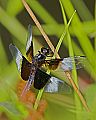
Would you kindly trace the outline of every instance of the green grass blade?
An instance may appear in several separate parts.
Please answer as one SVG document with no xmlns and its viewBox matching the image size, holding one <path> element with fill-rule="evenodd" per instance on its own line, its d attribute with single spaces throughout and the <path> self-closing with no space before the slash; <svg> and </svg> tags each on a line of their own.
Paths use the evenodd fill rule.
<svg viewBox="0 0 96 120">
<path fill-rule="evenodd" d="M 96 31 L 96 0 L 95 2 L 95 33 Z M 96 50 L 96 34 L 95 36 L 95 52 Z"/>
<path fill-rule="evenodd" d="M 93 18 L 93 17 L 91 13 L 83 0 L 77 0 L 79 1 L 75 0 L 72 0 L 72 2 L 80 17 L 83 21 L 92 20 Z M 83 7 L 80 7 L 81 6 Z"/>
<path fill-rule="evenodd" d="M 8 63 L 7 57 L 5 52 L 4 49 L 1 38 L 0 39 L 0 56 L 3 56 L 1 57 L 0 58 L 0 78 L 3 70 L 4 70 Z"/>
<path fill-rule="evenodd" d="M 96 64 L 94 64 L 95 62 L 95 57 L 96 59 L 95 54 L 95 53 L 90 41 L 88 38 L 87 34 L 84 32 L 82 28 L 83 28 L 83 27 L 77 14 L 76 14 L 73 21 L 72 22 L 72 27 L 75 33 L 76 37 L 77 37 L 80 44 L 84 52 L 92 66 L 94 72 L 95 70 L 96 72 Z M 64 6 L 66 13 L 69 19 L 71 13 L 75 10 L 74 9 L 70 1 L 71 0 L 64 1 L 62 0 L 62 2 Z"/>
<path fill-rule="evenodd" d="M 68 28 L 71 22 L 76 11 L 74 11 L 74 13 L 72 15 L 67 25 L 67 23 L 65 24 L 65 29 L 62 35 L 61 35 L 61 37 L 60 37 L 59 41 L 56 47 L 56 51 L 58 52 L 59 49 L 63 41 L 64 37 L 65 37 Z M 66 20 L 65 15 L 63 10 L 64 22 Z M 62 8 L 62 7 L 61 7 Z M 67 21 L 66 22 L 67 22 Z"/>
<path fill-rule="evenodd" d="M 56 21 L 52 16 L 50 16 L 50 14 L 47 11 L 46 9 L 44 9 L 44 7 L 38 1 L 34 0 L 34 1 L 30 1 L 30 0 L 28 2 L 30 4 L 30 6 L 33 10 L 48 25 L 50 23 L 50 24 L 53 24 L 54 26 L 52 27 L 52 29 L 48 29 L 49 32 L 52 31 L 52 29 L 54 29 L 55 28 L 55 23 L 56 25 L 59 25 Z M 81 51 L 73 40 L 74 50 L 77 55 L 78 53 L 77 51 Z M 56 36 L 59 38 L 60 37 L 60 35 L 62 32 L 58 33 L 59 31 L 57 31 Z M 67 44 L 66 41 L 63 41 L 63 44 L 67 47 L 68 46 Z M 45 13 L 46 17 L 44 16 Z M 34 5 L 33 2 L 34 2 Z M 82 51 L 81 54 L 82 54 Z M 42 12 L 41 12 L 42 11 Z M 43 14 L 42 13 L 43 13 Z M 71 15 L 70 16 L 71 16 Z M 48 19 L 47 18 L 48 18 Z M 47 19 L 47 20 L 46 20 Z M 64 28 L 63 28 L 64 29 Z M 76 49 L 75 48 L 76 48 Z M 78 49 L 78 50 L 77 50 Z"/>
<path fill-rule="evenodd" d="M 21 24 L 15 17 L 11 17 L 4 11 L 2 7 L 0 7 L 0 23 L 5 26 L 8 31 L 19 40 L 20 40 L 23 45 L 25 43 L 26 33 L 27 33 L 25 29 Z M 22 33 L 24 34 L 19 34 Z"/>
<path fill-rule="evenodd" d="M 37 95 L 36 100 L 34 105 L 34 109 L 37 110 L 39 103 L 44 91 L 44 87 L 40 90 L 39 91 Z"/>
<path fill-rule="evenodd" d="M 64 30 L 64 24 L 53 24 L 49 23 L 51 24 L 42 25 L 42 26 L 47 34 L 50 35 L 56 35 L 56 37 L 58 33 L 58 37 L 61 36 L 61 35 Z M 95 34 L 95 27 L 96 29 L 95 25 L 95 21 L 92 20 L 92 21 L 83 22 L 82 24 L 84 32 L 89 36 L 92 37 L 92 35 L 90 35 L 94 32 Z M 36 26 L 33 26 L 33 30 L 35 35 L 41 35 L 39 31 Z M 71 26 L 70 25 L 69 30 L 70 33 L 73 37 L 75 34 Z M 53 29 L 56 28 L 58 29 Z"/>
<path fill-rule="evenodd" d="M 6 12 L 11 16 L 15 16 L 20 13 L 23 8 L 22 2 L 19 0 L 14 1 L 16 0 L 11 1 L 13 0 L 9 0 L 7 4 L 7 7 Z"/>
<path fill-rule="evenodd" d="M 39 2 L 40 1 L 34 0 L 28 0 L 28 2 L 33 11 L 44 21 L 46 22 L 44 23 L 49 23 L 56 24 L 56 21 L 55 20 L 48 12 Z M 45 18 L 45 16 L 46 16 L 46 17 Z"/>
<path fill-rule="evenodd" d="M 74 56 L 74 54 L 71 40 L 70 34 L 68 30 L 68 27 L 66 30 L 67 34 L 67 38 L 69 49 L 69 54 L 70 56 Z M 77 109 L 82 110 L 81 102 L 79 98 L 80 97 L 78 97 L 76 92 L 74 92 L 75 101 L 76 109 L 79 110 Z M 74 82 L 76 85 L 77 86 L 78 86 L 78 82 L 76 68 L 74 63 L 73 67 L 74 65 L 74 70 L 72 72 L 72 77 L 74 81 Z M 63 15 L 64 23 L 66 25 L 67 25 L 67 21 L 64 10 L 61 0 L 60 2 L 61 6 Z M 77 112 L 76 117 L 76 119 L 79 120 L 80 118 L 80 116 Z M 74 11 L 74 13 L 75 13 L 75 12 Z"/>
</svg>

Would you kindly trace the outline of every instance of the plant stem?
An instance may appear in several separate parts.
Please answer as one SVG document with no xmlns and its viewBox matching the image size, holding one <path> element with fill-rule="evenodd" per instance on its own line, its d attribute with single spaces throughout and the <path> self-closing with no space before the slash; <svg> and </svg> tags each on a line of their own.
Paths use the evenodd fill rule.
<svg viewBox="0 0 96 120">
<path fill-rule="evenodd" d="M 34 105 L 34 109 L 37 110 L 39 103 L 43 93 L 44 89 L 44 87 L 40 90 L 39 91 Z"/>
<path fill-rule="evenodd" d="M 22 0 L 22 2 L 26 9 L 29 14 L 36 25 L 45 39 L 47 43 L 53 52 L 54 52 L 54 48 L 55 49 L 49 38 L 45 32 L 37 19 L 35 15 L 32 11 L 28 5 L 25 0 Z M 56 51 L 56 56 L 59 57 L 58 53 Z"/>
</svg>

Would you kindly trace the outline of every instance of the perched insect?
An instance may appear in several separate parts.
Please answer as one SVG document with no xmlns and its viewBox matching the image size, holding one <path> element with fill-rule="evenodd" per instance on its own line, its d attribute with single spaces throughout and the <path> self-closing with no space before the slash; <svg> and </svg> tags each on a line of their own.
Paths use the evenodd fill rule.
<svg viewBox="0 0 96 120">
<path fill-rule="evenodd" d="M 30 24 L 28 27 L 28 34 L 29 32 L 26 48 L 26 54 L 29 60 L 29 61 L 23 56 L 17 47 L 11 44 L 10 43 L 9 48 L 12 54 L 16 61 L 17 66 L 23 80 L 27 81 L 27 82 L 22 94 L 28 90 L 33 83 L 34 87 L 35 88 L 39 90 L 43 88 L 44 87 L 45 92 L 59 92 L 64 91 L 70 89 L 70 86 L 65 82 L 55 77 L 53 77 L 42 70 L 42 67 L 46 67 L 51 70 L 55 70 L 59 67 L 60 68 L 64 70 L 62 71 L 71 71 L 73 68 L 73 64 L 77 65 L 76 66 L 76 69 L 79 69 L 83 67 L 83 62 L 86 61 L 86 58 L 82 56 L 78 56 L 65 58 L 61 59 L 58 58 L 54 59 L 45 59 L 49 56 L 50 56 L 51 51 L 47 48 L 42 47 L 40 51 L 37 52 L 39 53 L 34 56 L 33 49 L 32 32 L 32 28 Z M 29 62 L 30 61 L 32 62 Z"/>
</svg>

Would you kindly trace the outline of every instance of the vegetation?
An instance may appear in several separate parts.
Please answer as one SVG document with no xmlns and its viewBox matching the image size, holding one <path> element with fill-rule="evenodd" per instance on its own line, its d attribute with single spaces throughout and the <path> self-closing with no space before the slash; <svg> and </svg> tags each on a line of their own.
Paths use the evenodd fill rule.
<svg viewBox="0 0 96 120">
<path fill-rule="evenodd" d="M 56 2 L 56 5 L 60 7 L 57 8 L 60 9 L 61 19 L 63 18 L 63 22 L 57 22 L 56 17 L 55 19 L 51 13 L 49 13 L 47 9 L 51 7 L 51 5 L 47 6 L 46 9 L 43 5 L 43 0 L 40 1 L 36 0 L 27 0 L 28 4 L 40 21 L 42 23 L 46 23 L 41 25 L 44 29 L 46 33 L 52 40 L 56 49 L 56 51 L 60 53 L 61 57 L 65 57 L 66 53 L 65 51 L 69 51 L 68 52 L 67 56 L 85 55 L 88 60 L 87 63 L 83 69 L 76 71 L 75 64 L 72 73 L 72 79 L 75 84 L 79 90 L 79 95 L 75 88 L 66 76 L 66 74 L 62 73 L 54 74 L 54 76 L 58 76 L 59 78 L 64 80 L 73 87 L 73 91 L 67 93 L 61 94 L 54 94 L 44 93 L 43 90 L 37 91 L 32 88 L 27 93 L 23 98 L 19 97 L 24 87 L 26 82 L 21 79 L 16 68 L 16 66 L 13 60 L 9 60 L 12 58 L 9 51 L 8 47 L 11 42 L 15 44 L 25 56 L 25 51 L 24 47 L 26 46 L 27 31 L 27 27 L 29 23 L 33 24 L 34 51 L 35 53 L 43 46 L 48 46 L 43 38 L 37 36 L 42 36 L 42 35 L 35 24 L 33 22 L 21 1 L 19 0 L 0 0 L 0 119 L 3 120 L 50 120 L 66 120 L 64 119 L 73 120 L 89 120 L 87 119 L 94 120 L 96 117 L 96 110 L 95 106 L 96 102 L 96 87 L 95 83 L 96 77 L 95 71 L 96 72 L 96 41 L 96 2 L 93 11 L 95 13 L 90 12 L 89 8 L 87 6 L 87 2 L 82 0 L 78 0 L 78 2 L 75 0 L 60 0 Z M 56 14 L 54 5 L 53 7 L 54 9 L 54 14 Z M 55 52 L 53 57 L 57 57 L 56 56 Z M 48 70 L 47 73 L 51 73 Z M 85 109 L 87 105 L 88 109 Z M 49 1 L 50 5 L 52 3 Z M 47 1 L 44 2 L 47 4 Z"/>
</svg>

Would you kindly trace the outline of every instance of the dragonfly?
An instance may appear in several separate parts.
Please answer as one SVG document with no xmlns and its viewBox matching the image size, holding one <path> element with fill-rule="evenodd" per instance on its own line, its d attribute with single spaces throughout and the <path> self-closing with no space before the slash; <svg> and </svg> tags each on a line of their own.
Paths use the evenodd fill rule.
<svg viewBox="0 0 96 120">
<path fill-rule="evenodd" d="M 44 91 L 47 92 L 53 93 L 57 93 L 70 90 L 71 88 L 69 84 L 64 81 L 59 79 L 59 78 L 52 76 L 46 73 L 43 68 L 46 68 L 51 71 L 55 70 L 54 71 L 58 69 L 58 67 L 64 71 L 72 71 L 74 68 L 74 63 L 76 67 L 76 69 L 79 69 L 83 67 L 84 65 L 84 61 L 86 61 L 86 57 L 84 56 L 78 56 L 63 58 L 47 59 L 48 57 L 50 58 L 50 54 L 52 53 L 50 49 L 45 47 L 42 47 L 38 52 L 35 56 L 34 54 L 33 47 L 32 27 L 30 24 L 28 27 L 28 34 L 26 46 L 26 54 L 27 58 L 22 55 L 22 54 L 16 46 L 12 44 L 9 45 L 9 48 L 12 54 L 12 55 L 15 59 L 17 67 L 22 79 L 26 81 L 28 81 L 27 82 L 22 93 L 22 95 L 29 90 L 33 83 L 34 88 L 38 89 L 39 90 L 43 88 L 44 86 Z"/>
</svg>

